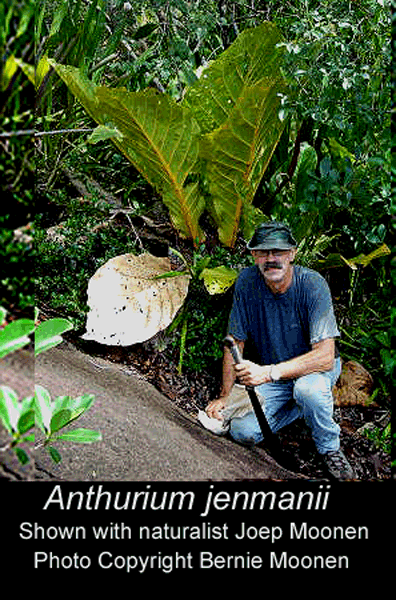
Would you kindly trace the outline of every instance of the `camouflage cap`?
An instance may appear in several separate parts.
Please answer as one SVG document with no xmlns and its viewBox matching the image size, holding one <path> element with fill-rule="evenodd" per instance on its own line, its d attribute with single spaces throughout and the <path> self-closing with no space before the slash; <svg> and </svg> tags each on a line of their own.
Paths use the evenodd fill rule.
<svg viewBox="0 0 396 600">
<path fill-rule="evenodd" d="M 289 227 L 283 223 L 275 222 L 267 222 L 259 226 L 256 230 L 253 236 L 246 246 L 250 250 L 270 250 L 275 249 L 282 250 L 286 250 L 297 247 L 297 243 L 293 236 Z"/>
</svg>

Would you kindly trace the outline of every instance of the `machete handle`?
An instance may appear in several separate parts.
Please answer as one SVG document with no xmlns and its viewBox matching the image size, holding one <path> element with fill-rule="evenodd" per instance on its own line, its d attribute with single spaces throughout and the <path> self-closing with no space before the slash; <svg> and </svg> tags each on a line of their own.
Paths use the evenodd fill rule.
<svg viewBox="0 0 396 600">
<path fill-rule="evenodd" d="M 233 338 L 230 336 L 226 336 L 223 341 L 224 345 L 229 349 L 236 364 L 240 364 L 242 361 L 242 357 L 238 347 L 235 342 Z"/>
<path fill-rule="evenodd" d="M 245 386 L 247 391 L 255 414 L 264 437 L 270 447 L 275 458 L 285 463 L 282 452 L 279 440 L 276 435 L 272 432 L 256 392 L 253 386 Z M 229 349 L 236 364 L 242 363 L 242 357 L 239 349 L 234 339 L 230 336 L 226 336 L 223 341 L 224 345 Z"/>
</svg>

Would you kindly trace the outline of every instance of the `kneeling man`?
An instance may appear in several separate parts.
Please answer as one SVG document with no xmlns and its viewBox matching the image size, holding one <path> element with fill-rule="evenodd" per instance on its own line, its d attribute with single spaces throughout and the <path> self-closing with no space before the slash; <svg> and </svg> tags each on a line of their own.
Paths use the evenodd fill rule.
<svg viewBox="0 0 396 600">
<path fill-rule="evenodd" d="M 317 449 L 329 474 L 336 479 L 354 479 L 354 473 L 340 447 L 340 429 L 333 419 L 333 401 L 332 388 L 340 375 L 341 363 L 334 340 L 339 334 L 328 284 L 320 274 L 311 269 L 293 264 L 298 246 L 286 224 L 270 222 L 259 226 L 247 246 L 256 261 L 254 265 L 243 270 L 236 283 L 228 333 L 234 338 L 242 353 L 247 341 L 255 352 L 254 362 L 246 360 L 235 366 L 230 351 L 225 349 L 223 364 L 223 383 L 220 397 L 210 402 L 205 410 L 209 416 L 220 420 L 236 378 L 245 386 L 255 386 L 263 401 L 263 408 L 272 431 L 276 431 L 302 416 L 310 429 Z M 253 409 L 242 416 L 230 419 L 230 435 L 242 444 L 256 444 L 264 439 Z"/>
</svg>

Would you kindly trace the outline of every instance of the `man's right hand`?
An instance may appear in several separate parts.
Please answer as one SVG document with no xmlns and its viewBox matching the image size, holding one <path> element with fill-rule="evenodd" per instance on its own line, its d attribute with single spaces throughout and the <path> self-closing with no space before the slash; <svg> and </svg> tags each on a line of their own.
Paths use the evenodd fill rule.
<svg viewBox="0 0 396 600">
<path fill-rule="evenodd" d="M 210 402 L 206 408 L 206 413 L 207 413 L 209 417 L 218 419 L 218 420 L 222 421 L 223 419 L 222 415 L 220 413 L 224 408 L 226 403 L 226 399 L 225 397 L 221 397 Z"/>
</svg>

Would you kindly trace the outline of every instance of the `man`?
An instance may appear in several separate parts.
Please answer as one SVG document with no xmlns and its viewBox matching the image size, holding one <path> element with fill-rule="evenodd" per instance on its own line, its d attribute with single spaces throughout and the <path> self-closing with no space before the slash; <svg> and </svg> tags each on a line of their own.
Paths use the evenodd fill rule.
<svg viewBox="0 0 396 600">
<path fill-rule="evenodd" d="M 317 449 L 329 474 L 336 479 L 353 479 L 354 472 L 340 449 L 340 429 L 333 419 L 333 403 L 332 388 L 340 375 L 341 362 L 333 340 L 340 335 L 335 318 L 330 291 L 325 279 L 316 271 L 293 264 L 297 252 L 296 243 L 289 228 L 283 223 L 270 222 L 259 226 L 247 246 L 254 258 L 256 264 L 241 271 L 235 286 L 234 299 L 229 321 L 229 332 L 242 352 L 248 341 L 255 353 L 254 362 L 247 360 L 235 366 L 230 351 L 225 349 L 223 364 L 223 383 L 220 397 L 209 403 L 206 411 L 209 417 L 220 419 L 236 378 L 245 386 L 257 386 L 257 391 L 263 402 L 263 408 L 272 431 L 277 431 L 297 418 L 303 417 L 310 429 Z M 253 410 L 230 420 L 230 434 L 238 442 L 249 445 L 262 441 L 263 437 Z"/>
</svg>

